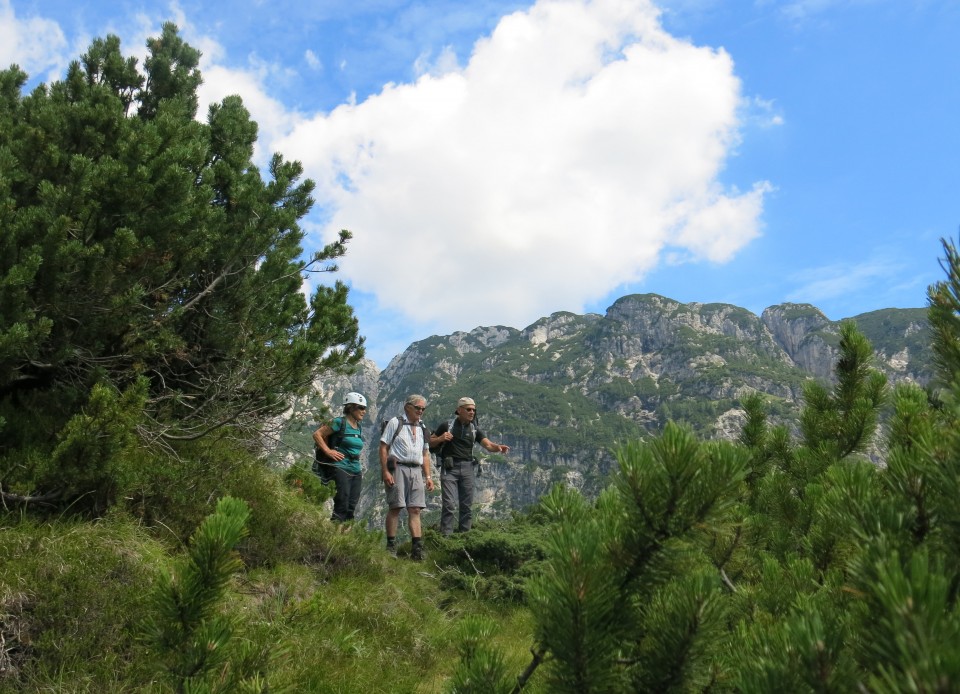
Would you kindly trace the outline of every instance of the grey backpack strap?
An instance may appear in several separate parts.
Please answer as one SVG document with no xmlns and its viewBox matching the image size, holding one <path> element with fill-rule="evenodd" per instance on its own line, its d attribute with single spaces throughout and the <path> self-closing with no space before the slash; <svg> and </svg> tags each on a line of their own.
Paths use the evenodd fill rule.
<svg viewBox="0 0 960 694">
<path fill-rule="evenodd" d="M 403 424 L 398 417 L 394 417 L 397 421 L 397 427 L 393 436 L 391 439 L 390 444 L 388 444 L 388 449 L 391 447 L 402 431 Z"/>
</svg>

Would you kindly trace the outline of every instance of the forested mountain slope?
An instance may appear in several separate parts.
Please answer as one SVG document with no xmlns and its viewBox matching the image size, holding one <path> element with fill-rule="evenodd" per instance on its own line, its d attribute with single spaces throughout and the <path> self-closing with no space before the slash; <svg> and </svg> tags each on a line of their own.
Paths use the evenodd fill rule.
<svg viewBox="0 0 960 694">
<path fill-rule="evenodd" d="M 315 383 L 313 394 L 299 400 L 289 414 L 280 456 L 288 462 L 310 457 L 310 435 L 324 403 L 335 403 L 348 390 L 362 391 L 370 402 L 365 433 L 369 444 L 379 430 L 378 423 L 400 411 L 403 398 L 414 391 L 426 395 L 429 405 L 424 419 L 432 429 L 451 415 L 457 397 L 468 394 L 478 401 L 480 427 L 495 440 L 507 442 L 513 448 L 507 456 L 488 456 L 479 484 L 480 514 L 501 515 L 533 504 L 555 481 L 565 481 L 591 496 L 601 489 L 615 461 L 611 451 L 620 442 L 659 433 L 669 420 L 684 424 L 706 438 L 733 438 L 743 421 L 742 398 L 755 391 L 765 396 L 773 421 L 795 421 L 805 380 L 830 380 L 836 359 L 841 321 L 832 321 L 810 304 L 783 304 L 769 307 L 759 316 L 730 304 L 685 304 L 654 294 L 622 296 L 603 315 L 562 312 L 542 318 L 522 330 L 495 325 L 414 342 L 380 373 L 372 362 L 364 362 L 353 376 Z M 881 309 L 851 319 L 874 346 L 877 367 L 894 383 L 906 381 L 926 385 L 932 374 L 926 309 Z M 361 513 L 377 524 L 383 511 L 375 447 L 368 445 L 369 465 Z"/>
</svg>

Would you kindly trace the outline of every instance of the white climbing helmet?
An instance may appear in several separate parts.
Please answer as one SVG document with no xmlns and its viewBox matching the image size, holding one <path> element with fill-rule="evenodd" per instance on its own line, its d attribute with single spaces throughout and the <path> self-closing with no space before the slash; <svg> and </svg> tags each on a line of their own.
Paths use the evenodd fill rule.
<svg viewBox="0 0 960 694">
<path fill-rule="evenodd" d="M 367 403 L 365 398 L 362 394 L 355 392 L 348 392 L 345 397 L 343 404 L 345 405 L 352 404 L 359 405 L 363 407 L 367 407 Z"/>
</svg>

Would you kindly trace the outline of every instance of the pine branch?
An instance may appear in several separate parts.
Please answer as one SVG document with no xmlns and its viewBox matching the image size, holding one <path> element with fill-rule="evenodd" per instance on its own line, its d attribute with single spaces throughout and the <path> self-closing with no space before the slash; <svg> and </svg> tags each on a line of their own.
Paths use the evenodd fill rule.
<svg viewBox="0 0 960 694">
<path fill-rule="evenodd" d="M 546 650 L 542 645 L 538 648 L 531 648 L 532 660 L 517 679 L 517 683 L 511 694 L 519 694 L 523 689 L 530 678 L 535 672 L 541 663 L 545 660 L 546 654 Z"/>
</svg>

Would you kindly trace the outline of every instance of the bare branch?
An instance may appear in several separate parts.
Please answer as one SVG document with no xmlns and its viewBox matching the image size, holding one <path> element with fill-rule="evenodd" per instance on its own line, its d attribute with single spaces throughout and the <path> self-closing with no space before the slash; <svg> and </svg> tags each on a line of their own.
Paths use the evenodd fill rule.
<svg viewBox="0 0 960 694">
<path fill-rule="evenodd" d="M 229 265 L 222 270 L 220 274 L 215 277 L 213 281 L 208 284 L 202 291 L 185 304 L 183 306 L 184 311 L 189 310 L 197 303 L 205 297 L 212 293 L 218 284 L 220 284 L 231 272 Z"/>
<path fill-rule="evenodd" d="M 738 592 L 737 586 L 730 580 L 725 571 L 723 567 L 719 567 L 719 572 L 722 580 L 724 584 L 728 587 L 730 591 L 734 593 Z"/>
<path fill-rule="evenodd" d="M 64 490 L 56 490 L 43 494 L 34 496 L 17 494 L 0 490 L 0 497 L 3 501 L 4 505 L 8 502 L 28 505 L 45 503 L 53 501 L 61 497 Z"/>
</svg>

